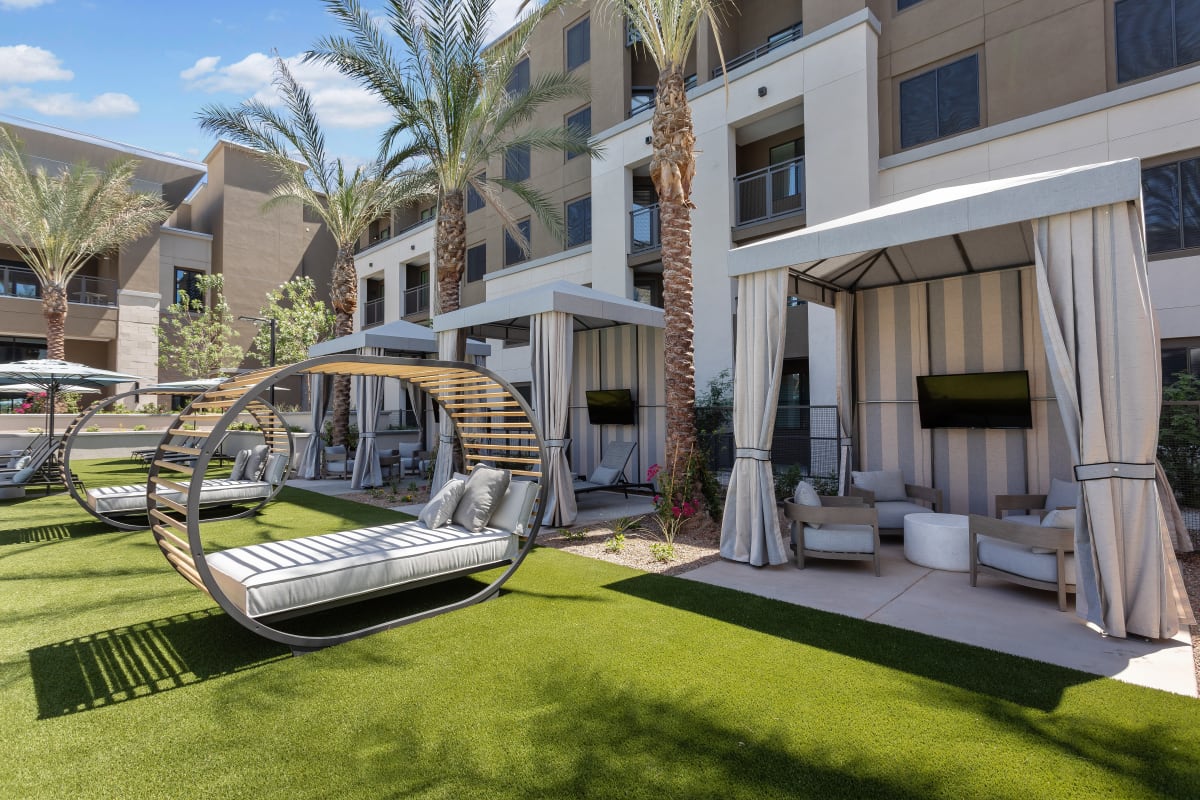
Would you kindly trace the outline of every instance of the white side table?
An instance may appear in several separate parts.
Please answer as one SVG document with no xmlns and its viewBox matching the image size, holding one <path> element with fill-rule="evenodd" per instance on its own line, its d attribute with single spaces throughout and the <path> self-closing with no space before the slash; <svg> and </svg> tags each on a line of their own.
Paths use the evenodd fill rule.
<svg viewBox="0 0 1200 800">
<path fill-rule="evenodd" d="M 968 517 L 964 515 L 936 513 L 908 514 L 904 519 L 904 536 L 903 543 L 905 559 L 915 564 L 937 570 L 967 572 L 970 565 Z"/>
</svg>

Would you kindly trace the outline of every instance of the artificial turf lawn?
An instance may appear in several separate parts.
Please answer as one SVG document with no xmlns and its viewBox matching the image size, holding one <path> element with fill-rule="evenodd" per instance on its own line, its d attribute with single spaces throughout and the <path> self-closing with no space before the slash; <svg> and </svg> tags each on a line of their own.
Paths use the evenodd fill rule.
<svg viewBox="0 0 1200 800">
<path fill-rule="evenodd" d="M 168 567 L 147 533 L 111 532 L 60 494 L 0 506 L 0 798 L 362 798 L 571 797 L 867 798 L 1198 797 L 1200 789 L 1200 703 L 1194 700 L 916 634 L 674 578 L 650 575 L 549 549 L 535 550 L 497 600 L 296 659 L 240 628 Z M 288 537 L 396 518 L 391 512 L 290 489 L 257 518 L 211 525 L 222 545 Z M 85 463 L 82 476 L 93 486 L 137 477 L 107 473 Z"/>
</svg>

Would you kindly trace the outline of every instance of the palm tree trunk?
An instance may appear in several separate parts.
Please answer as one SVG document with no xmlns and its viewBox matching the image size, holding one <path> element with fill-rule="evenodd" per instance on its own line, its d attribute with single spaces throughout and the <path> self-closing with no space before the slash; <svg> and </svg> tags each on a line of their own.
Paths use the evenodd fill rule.
<svg viewBox="0 0 1200 800">
<path fill-rule="evenodd" d="M 450 191 L 444 195 L 438 209 L 435 247 L 437 262 L 437 300 L 435 313 L 446 313 L 460 309 L 460 287 L 465 264 L 465 229 L 464 196 L 461 191 Z M 455 360 L 465 360 L 465 330 L 459 330 L 454 355 Z"/>
<path fill-rule="evenodd" d="M 665 351 L 666 451 L 669 469 L 676 470 L 675 460 L 687 457 L 693 450 L 696 438 L 694 413 L 695 395 L 691 242 L 690 195 L 695 168 L 695 137 L 682 74 L 679 70 L 660 73 L 652 125 L 654 154 L 650 166 L 660 205 L 664 308 L 665 316 L 664 347 Z"/>
<path fill-rule="evenodd" d="M 352 244 L 339 244 L 332 281 L 331 301 L 336 314 L 335 335 L 339 337 L 353 333 L 354 327 L 354 315 L 357 308 L 358 287 L 356 270 L 354 266 Z M 332 445 L 347 445 L 348 439 L 351 378 L 345 375 L 336 375 L 334 379 L 332 391 Z"/>
<path fill-rule="evenodd" d="M 60 359 L 65 360 L 65 321 L 67 314 L 67 299 L 65 287 L 61 285 L 47 282 L 42 285 L 43 301 L 43 314 L 46 320 L 47 338 L 47 357 L 51 359 Z"/>
</svg>

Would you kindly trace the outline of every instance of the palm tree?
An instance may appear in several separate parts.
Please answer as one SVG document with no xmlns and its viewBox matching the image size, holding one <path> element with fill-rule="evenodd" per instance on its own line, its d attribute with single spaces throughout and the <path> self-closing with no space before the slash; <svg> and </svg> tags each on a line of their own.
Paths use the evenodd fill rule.
<svg viewBox="0 0 1200 800">
<path fill-rule="evenodd" d="M 665 374 L 666 450 L 674 470 L 674 459 L 692 452 L 696 438 L 691 237 L 691 188 L 696 169 L 695 136 L 690 107 L 686 96 L 685 63 L 702 21 L 707 19 L 715 35 L 719 27 L 718 0 L 604 0 L 640 37 L 640 44 L 659 69 L 652 123 L 652 154 L 650 173 L 659 198 L 664 311 L 665 315 L 664 344 L 666 362 L 672 366 Z M 723 67 L 724 59 L 719 37 L 715 37 Z"/>
<path fill-rule="evenodd" d="M 336 316 L 335 336 L 352 334 L 358 301 L 358 281 L 353 257 L 354 245 L 370 223 L 396 206 L 414 202 L 434 192 L 427 175 L 419 170 L 397 174 L 397 167 L 409 162 L 410 151 L 382 150 L 372 164 L 348 170 L 341 159 L 328 158 L 324 137 L 307 91 L 297 82 L 283 60 L 276 57 L 274 85 L 284 102 L 286 113 L 282 113 L 262 102 L 251 99 L 232 109 L 219 105 L 206 105 L 197 115 L 201 128 L 257 152 L 282 179 L 263 208 L 267 210 L 283 203 L 299 201 L 323 220 L 337 247 L 330 295 Z M 345 444 L 348 432 L 350 381 L 348 375 L 334 378 L 333 409 L 333 444 Z"/>
<path fill-rule="evenodd" d="M 22 143 L 6 128 L 0 125 L 0 238 L 8 241 L 34 273 L 42 288 L 42 310 L 47 324 L 47 349 L 49 358 L 65 359 L 65 320 L 68 312 L 67 285 L 92 257 L 118 251 L 124 245 L 144 236 L 169 216 L 169 209 L 159 196 L 130 190 L 138 162 L 129 158 L 114 161 L 101 171 L 81 161 L 52 176 L 41 165 L 30 171 L 21 155 Z"/>
<path fill-rule="evenodd" d="M 597 155 L 584 132 L 563 126 L 540 128 L 528 126 L 535 112 L 547 103 L 588 94 L 586 84 L 575 75 L 558 72 L 537 75 L 522 92 L 510 92 L 508 86 L 537 22 L 562 3 L 557 0 L 524 17 L 502 42 L 483 49 L 494 0 L 388 0 L 386 22 L 404 49 L 404 59 L 398 58 L 374 19 L 356 0 L 325 0 L 328 8 L 350 34 L 321 38 L 306 58 L 332 65 L 382 98 L 394 111 L 393 123 L 383 136 L 385 144 L 408 135 L 415 151 L 428 160 L 436 177 L 438 200 L 435 247 L 438 292 L 435 313 L 457 311 L 466 250 L 465 194 L 469 186 L 498 213 L 511 237 L 528 253 L 529 243 L 516 224 L 517 217 L 499 201 L 502 188 L 523 201 L 556 238 L 562 238 L 562 218 L 549 198 L 523 181 L 485 174 L 488 163 L 503 159 L 515 148 Z M 464 331 L 459 334 L 455 357 L 461 359 L 466 351 Z"/>
</svg>

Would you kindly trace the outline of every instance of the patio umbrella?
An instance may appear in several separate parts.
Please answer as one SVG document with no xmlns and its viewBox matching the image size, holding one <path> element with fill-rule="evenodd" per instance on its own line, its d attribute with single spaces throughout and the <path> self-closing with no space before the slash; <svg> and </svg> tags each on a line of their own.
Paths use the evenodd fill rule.
<svg viewBox="0 0 1200 800">
<path fill-rule="evenodd" d="M 9 386 L 32 386 L 47 392 L 48 410 L 48 422 L 47 429 L 50 442 L 54 441 L 55 396 L 64 391 L 79 391 L 83 386 L 95 390 L 106 386 L 139 381 L 140 377 L 55 359 L 34 359 L 0 364 L 0 391 Z"/>
</svg>

